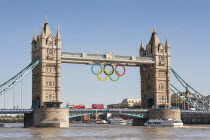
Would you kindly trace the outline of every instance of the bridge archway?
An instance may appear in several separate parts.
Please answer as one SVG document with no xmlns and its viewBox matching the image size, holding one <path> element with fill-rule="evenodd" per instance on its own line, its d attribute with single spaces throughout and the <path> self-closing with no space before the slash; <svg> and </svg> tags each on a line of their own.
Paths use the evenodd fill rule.
<svg viewBox="0 0 210 140">
<path fill-rule="evenodd" d="M 148 102 L 148 108 L 152 108 L 154 105 L 154 99 L 149 99 Z"/>
</svg>

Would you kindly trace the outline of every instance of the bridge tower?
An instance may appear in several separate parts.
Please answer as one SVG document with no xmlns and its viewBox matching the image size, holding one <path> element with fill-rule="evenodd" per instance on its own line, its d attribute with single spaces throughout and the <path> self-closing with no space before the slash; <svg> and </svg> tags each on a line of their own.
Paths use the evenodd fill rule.
<svg viewBox="0 0 210 140">
<path fill-rule="evenodd" d="M 33 70 L 32 79 L 32 104 L 33 108 L 41 108 L 46 107 L 44 108 L 53 107 L 59 107 L 61 103 L 60 100 L 60 78 L 61 56 L 61 39 L 59 29 L 59 27 L 57 31 L 56 37 L 54 37 L 51 33 L 48 23 L 48 21 L 46 20 L 43 27 L 40 35 L 36 37 L 36 35 L 34 35 L 32 42 L 32 62 L 34 62 L 38 60 L 40 60 L 40 64 Z"/>
<path fill-rule="evenodd" d="M 155 29 L 153 29 L 151 37 L 149 43 L 147 44 L 145 50 L 142 41 L 140 47 L 140 52 L 139 52 L 141 57 L 145 57 L 149 56 L 154 58 L 155 64 L 148 64 L 141 66 L 140 65 L 141 85 L 141 89 L 142 107 L 145 108 L 166 108 L 170 107 L 171 103 L 170 96 L 170 46 L 168 42 L 168 39 L 166 37 L 166 42 L 164 46 L 160 41 L 158 37 Z"/>
<path fill-rule="evenodd" d="M 34 109 L 32 114 L 25 115 L 26 119 L 25 127 L 69 127 L 69 113 L 68 109 L 61 109 L 60 106 L 61 103 L 60 98 L 60 79 L 61 57 L 61 38 L 60 33 L 58 27 L 57 33 L 55 37 L 52 35 L 48 24 L 48 20 L 46 19 L 40 35 L 37 37 L 35 33 L 32 42 L 32 62 L 40 61 L 38 65 L 33 69 L 32 76 L 32 108 Z"/>
</svg>

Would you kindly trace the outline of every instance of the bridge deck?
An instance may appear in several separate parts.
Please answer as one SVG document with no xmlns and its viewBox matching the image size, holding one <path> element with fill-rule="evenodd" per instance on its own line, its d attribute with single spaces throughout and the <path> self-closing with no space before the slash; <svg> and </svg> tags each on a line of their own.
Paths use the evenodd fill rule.
<svg viewBox="0 0 210 140">
<path fill-rule="evenodd" d="M 106 109 L 69 109 L 70 112 L 108 112 L 106 113 L 111 112 L 145 112 L 149 111 L 145 109 L 146 110 L 132 109 L 108 109 L 104 108 Z"/>
<path fill-rule="evenodd" d="M 0 109 L 0 114 L 21 114 L 30 113 L 34 110 L 32 109 Z"/>
<path fill-rule="evenodd" d="M 85 64 L 90 65 L 95 63 L 106 64 L 108 63 L 111 64 L 115 65 L 120 64 L 127 66 L 139 66 L 145 64 L 152 64 L 154 63 L 154 59 L 151 57 L 147 57 L 129 56 L 124 56 L 114 55 L 113 53 L 99 54 L 92 54 L 80 53 L 76 53 L 62 52 L 61 57 L 61 62 L 64 63 L 68 63 Z"/>
<path fill-rule="evenodd" d="M 145 113 L 149 111 L 145 109 L 146 110 L 132 109 L 70 109 L 69 112 L 71 113 L 75 112 L 82 113 L 90 112 L 103 113 L 101 112 L 108 113 L 118 112 L 137 113 Z M 30 113 L 34 110 L 32 109 L 0 109 L 0 114 L 21 114 Z M 181 110 L 181 114 L 210 114 L 210 111 L 206 110 L 208 111 L 199 111 L 195 110 L 197 111 L 189 110 Z"/>
</svg>

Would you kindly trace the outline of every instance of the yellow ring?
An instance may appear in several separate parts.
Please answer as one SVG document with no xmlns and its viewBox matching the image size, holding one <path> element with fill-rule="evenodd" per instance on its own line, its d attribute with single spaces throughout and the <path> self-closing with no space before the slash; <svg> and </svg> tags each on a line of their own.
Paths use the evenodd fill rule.
<svg viewBox="0 0 210 140">
<path fill-rule="evenodd" d="M 99 70 L 97 76 L 100 81 L 106 81 L 107 80 L 109 76 L 107 74 L 105 79 L 101 79 L 100 76 L 100 72 L 103 71 L 106 73 L 108 73 L 108 71 L 104 69 L 100 69 L 102 70 Z"/>
</svg>

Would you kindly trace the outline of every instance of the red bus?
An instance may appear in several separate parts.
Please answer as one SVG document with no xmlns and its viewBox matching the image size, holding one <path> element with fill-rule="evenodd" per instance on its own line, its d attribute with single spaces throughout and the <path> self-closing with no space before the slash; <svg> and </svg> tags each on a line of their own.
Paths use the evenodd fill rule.
<svg viewBox="0 0 210 140">
<path fill-rule="evenodd" d="M 102 104 L 92 104 L 92 108 L 97 109 L 104 109 L 104 105 Z"/>
<path fill-rule="evenodd" d="M 74 105 L 73 108 L 81 109 L 85 109 L 85 105 Z"/>
</svg>

